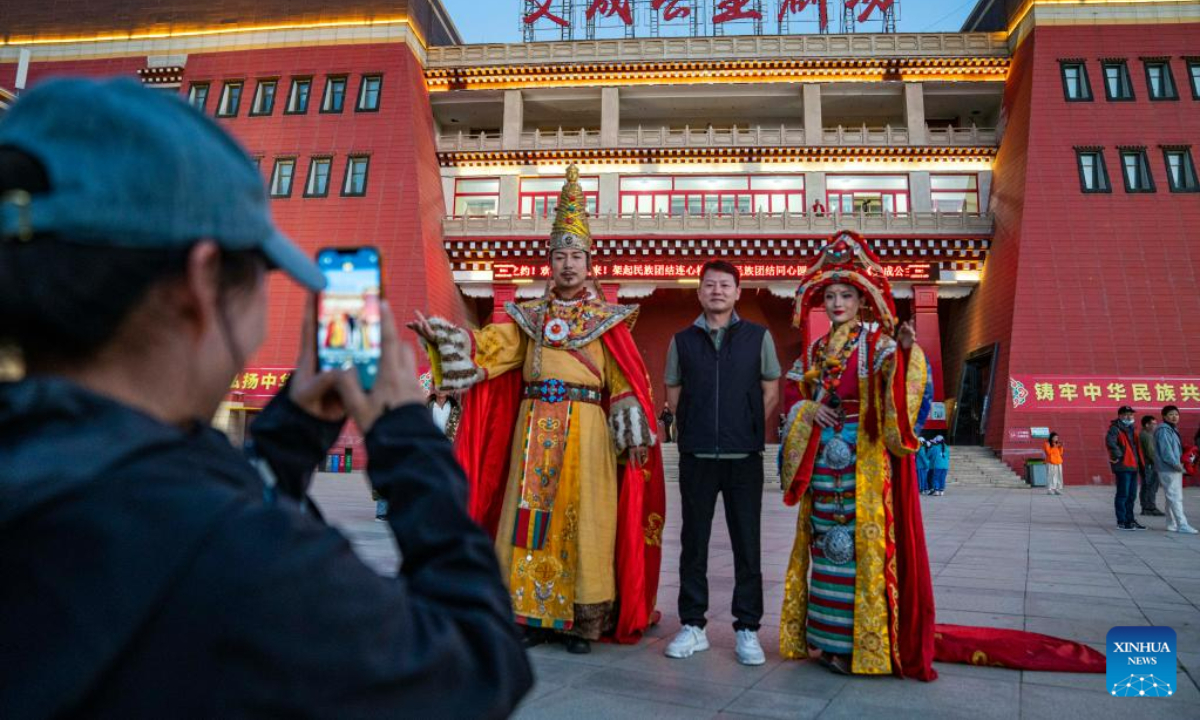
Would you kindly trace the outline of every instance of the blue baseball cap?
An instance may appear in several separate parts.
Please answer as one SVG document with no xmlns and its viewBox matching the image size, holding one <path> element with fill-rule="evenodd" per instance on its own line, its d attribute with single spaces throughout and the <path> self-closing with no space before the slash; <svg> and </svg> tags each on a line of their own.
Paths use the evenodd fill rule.
<svg viewBox="0 0 1200 720">
<path fill-rule="evenodd" d="M 0 124 L 0 146 L 18 149 L 39 161 L 47 173 L 51 190 L 43 194 L 8 193 L 0 201 L 0 240 L 27 239 L 37 233 L 50 233 L 81 244 L 139 249 L 176 249 L 209 239 L 224 249 L 238 251 L 259 250 L 272 264 L 312 291 L 323 289 L 326 280 L 315 262 L 279 231 L 272 220 L 265 185 L 255 163 L 229 134 L 174 93 L 147 88 L 132 79 L 98 81 L 74 78 L 49 80 L 22 94 Z"/>
</svg>

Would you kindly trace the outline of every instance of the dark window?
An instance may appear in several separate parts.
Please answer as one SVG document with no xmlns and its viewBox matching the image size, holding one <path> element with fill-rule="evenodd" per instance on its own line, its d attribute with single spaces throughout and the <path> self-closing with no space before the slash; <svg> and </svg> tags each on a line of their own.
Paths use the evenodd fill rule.
<svg viewBox="0 0 1200 720">
<path fill-rule="evenodd" d="M 273 80 L 260 80 L 257 85 L 256 91 L 250 114 L 253 115 L 270 115 L 273 111 L 277 87 L 277 81 Z"/>
<path fill-rule="evenodd" d="M 1165 61 L 1146 61 L 1145 66 L 1148 92 L 1151 100 L 1178 100 L 1178 95 L 1169 62 Z"/>
<path fill-rule="evenodd" d="M 1190 148 L 1165 148 L 1164 155 L 1171 192 L 1195 192 L 1200 191 L 1200 184 L 1197 179 L 1196 170 L 1191 157 Z"/>
<path fill-rule="evenodd" d="M 221 117 L 232 117 L 237 115 L 240 104 L 240 100 L 243 88 L 243 84 L 240 80 L 235 82 L 226 82 L 223 87 L 222 93 L 217 111 L 217 115 Z"/>
<path fill-rule="evenodd" d="M 357 111 L 377 111 L 379 107 L 381 86 L 382 80 L 381 76 L 369 76 L 363 76 L 361 83 L 356 108 Z"/>
<path fill-rule="evenodd" d="M 1104 81 L 1106 97 L 1109 101 L 1133 101 L 1134 97 L 1127 65 L 1125 61 L 1107 61 L 1102 64 L 1104 75 Z"/>
<path fill-rule="evenodd" d="M 294 158 L 281 158 L 275 160 L 270 187 L 270 197 L 289 197 L 291 193 L 296 162 Z"/>
<path fill-rule="evenodd" d="M 328 193 L 329 178 L 331 167 L 331 158 L 311 158 L 304 195 L 304 197 L 325 197 Z"/>
<path fill-rule="evenodd" d="M 342 193 L 346 196 L 362 196 L 366 194 L 367 178 L 369 162 L 369 158 L 364 156 L 352 157 L 348 159 Z"/>
<path fill-rule="evenodd" d="M 1200 100 L 1200 60 L 1189 60 L 1187 64 L 1192 96 L 1196 100 Z"/>
<path fill-rule="evenodd" d="M 189 88 L 188 102 L 194 107 L 202 112 L 206 111 L 206 106 L 209 89 L 209 83 L 193 83 Z"/>
<path fill-rule="evenodd" d="M 342 112 L 344 103 L 347 81 L 347 77 L 329 77 L 327 81 L 321 108 L 321 112 L 336 113 Z"/>
<path fill-rule="evenodd" d="M 1077 159 L 1082 191 L 1086 193 L 1096 193 L 1111 192 L 1109 181 L 1102 150 L 1077 150 Z"/>
<path fill-rule="evenodd" d="M 285 114 L 303 114 L 307 112 L 312 82 L 311 78 L 298 78 L 293 79 L 288 99 L 287 105 L 285 109 Z"/>
<path fill-rule="evenodd" d="M 1061 66 L 1062 78 L 1065 97 L 1068 102 L 1077 102 L 1092 101 L 1092 96 L 1085 64 L 1081 62 L 1063 62 Z"/>
<path fill-rule="evenodd" d="M 1151 192 L 1155 190 L 1148 164 L 1145 149 L 1128 149 L 1120 151 L 1122 174 L 1126 191 L 1131 193 L 1140 192 Z"/>
</svg>

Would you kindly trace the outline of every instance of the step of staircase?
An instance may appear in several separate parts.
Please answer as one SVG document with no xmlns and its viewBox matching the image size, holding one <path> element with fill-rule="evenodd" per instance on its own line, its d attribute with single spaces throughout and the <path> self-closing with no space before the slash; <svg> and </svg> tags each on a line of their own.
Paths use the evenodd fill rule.
<svg viewBox="0 0 1200 720">
<path fill-rule="evenodd" d="M 764 462 L 764 482 L 766 487 L 779 488 L 779 474 L 777 460 L 779 449 L 779 444 L 767 444 L 763 454 Z M 679 476 L 679 458 L 678 445 L 672 443 L 662 444 L 662 452 L 665 478 L 667 482 L 678 482 Z"/>
<path fill-rule="evenodd" d="M 951 467 L 947 483 L 965 486 L 994 487 L 1025 489 L 1029 487 L 1021 477 L 997 457 L 991 449 L 983 446 L 951 446 Z"/>
<path fill-rule="evenodd" d="M 1025 489 L 1029 487 L 1024 480 L 1008 466 L 997 458 L 991 449 L 985 447 L 967 446 L 951 446 L 951 468 L 948 478 L 949 485 Z M 764 480 L 767 487 L 779 487 L 779 477 L 777 461 L 779 444 L 766 445 L 764 453 Z M 678 482 L 678 445 L 671 443 L 662 446 L 665 476 L 668 482 Z"/>
</svg>

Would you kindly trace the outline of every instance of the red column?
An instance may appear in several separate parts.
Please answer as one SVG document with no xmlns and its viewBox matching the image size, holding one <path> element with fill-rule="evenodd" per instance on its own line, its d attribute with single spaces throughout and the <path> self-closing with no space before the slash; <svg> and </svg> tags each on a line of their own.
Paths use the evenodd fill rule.
<svg viewBox="0 0 1200 720">
<path fill-rule="evenodd" d="M 934 389 L 933 402 L 942 402 L 944 398 L 941 343 L 938 314 L 938 290 L 936 286 L 914 286 L 913 304 L 916 330 L 918 341 L 928 361 L 932 375 Z M 945 429 L 945 421 L 931 421 L 926 426 L 931 429 Z"/>
<path fill-rule="evenodd" d="M 604 301 L 615 304 L 619 303 L 618 294 L 620 284 L 615 282 L 601 282 L 599 285 L 600 289 L 604 296 Z"/>
<path fill-rule="evenodd" d="M 816 340 L 828 333 L 831 329 L 832 325 L 827 313 L 823 308 L 815 308 L 808 311 L 807 317 L 805 325 L 806 331 L 801 352 L 806 354 L 810 345 Z"/>
<path fill-rule="evenodd" d="M 511 322 L 511 319 L 504 309 L 506 303 L 516 301 L 516 292 L 517 286 L 510 283 L 493 283 L 493 313 L 491 323 L 502 323 Z"/>
</svg>

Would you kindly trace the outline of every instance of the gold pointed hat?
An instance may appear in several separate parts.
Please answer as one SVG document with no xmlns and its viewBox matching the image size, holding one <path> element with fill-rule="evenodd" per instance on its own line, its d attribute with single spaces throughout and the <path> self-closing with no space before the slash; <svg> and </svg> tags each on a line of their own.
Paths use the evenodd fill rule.
<svg viewBox="0 0 1200 720">
<path fill-rule="evenodd" d="M 577 249 L 591 254 L 593 241 L 587 219 L 587 209 L 586 200 L 579 179 L 579 172 L 577 166 L 573 164 L 567 168 L 566 177 L 555 212 L 555 218 L 549 240 L 547 251 L 551 252 L 558 249 Z"/>
</svg>

